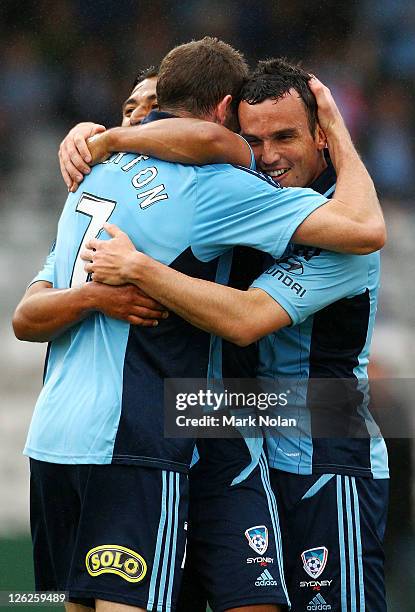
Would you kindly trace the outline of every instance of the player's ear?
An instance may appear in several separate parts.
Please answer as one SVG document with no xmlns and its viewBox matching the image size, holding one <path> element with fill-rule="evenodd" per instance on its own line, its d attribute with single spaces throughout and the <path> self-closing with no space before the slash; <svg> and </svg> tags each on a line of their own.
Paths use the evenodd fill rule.
<svg viewBox="0 0 415 612">
<path fill-rule="evenodd" d="M 322 129 L 319 124 L 317 124 L 315 132 L 315 139 L 316 145 L 318 150 L 322 150 L 326 148 L 327 142 L 326 136 L 325 135 Z"/>
<path fill-rule="evenodd" d="M 214 119 L 216 123 L 218 123 L 222 125 L 226 123 L 229 117 L 230 112 L 231 114 L 232 95 L 228 94 L 218 103 L 215 109 L 214 115 Z"/>
</svg>

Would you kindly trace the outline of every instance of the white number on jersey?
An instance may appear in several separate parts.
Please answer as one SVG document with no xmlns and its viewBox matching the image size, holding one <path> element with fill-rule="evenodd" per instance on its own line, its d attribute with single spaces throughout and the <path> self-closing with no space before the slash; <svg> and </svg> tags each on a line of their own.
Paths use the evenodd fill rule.
<svg viewBox="0 0 415 612">
<path fill-rule="evenodd" d="M 79 247 L 72 274 L 70 283 L 70 287 L 78 287 L 86 282 L 88 274 L 84 269 L 85 262 L 80 257 L 80 253 L 85 244 L 89 240 L 98 236 L 103 227 L 104 223 L 108 221 L 116 205 L 115 201 L 103 199 L 87 193 L 83 193 L 76 207 L 76 211 L 90 217 L 90 221 Z"/>
</svg>

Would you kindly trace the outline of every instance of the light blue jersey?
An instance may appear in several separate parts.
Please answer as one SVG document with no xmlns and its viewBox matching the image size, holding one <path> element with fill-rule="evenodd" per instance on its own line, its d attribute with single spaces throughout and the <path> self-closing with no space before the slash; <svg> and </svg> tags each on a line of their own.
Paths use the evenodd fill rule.
<svg viewBox="0 0 415 612">
<path fill-rule="evenodd" d="M 47 266 L 36 280 L 50 280 L 55 288 L 75 287 L 88 280 L 79 254 L 83 244 L 92 237 L 108 238 L 101 226 L 107 221 L 126 231 L 137 248 L 171 267 L 196 277 L 215 280 L 220 270 L 226 270 L 222 257 L 234 244 L 245 244 L 268 252 L 277 258 L 282 255 L 294 231 L 311 212 L 327 201 L 311 190 L 282 189 L 255 173 L 226 165 L 198 167 L 173 164 L 144 156 L 120 153 L 95 168 L 83 181 L 81 191 L 69 195 L 59 222 L 56 246 Z M 210 337 L 173 314 L 155 328 L 139 328 L 95 312 L 86 319 L 59 336 L 50 346 L 43 389 L 36 405 L 24 453 L 38 460 L 60 463 L 124 463 L 148 465 L 185 471 L 190 463 L 194 444 L 190 439 L 164 439 L 164 378 L 204 378 L 209 369 Z"/>
<path fill-rule="evenodd" d="M 360 392 L 339 400 L 334 407 L 323 409 L 307 390 L 307 384 L 299 385 L 300 392 L 294 405 L 290 407 L 289 416 L 296 418 L 300 435 L 290 437 L 283 428 L 274 433 L 266 433 L 270 466 L 296 474 L 331 473 L 387 478 L 389 473 L 386 446 L 368 409 L 367 384 L 367 367 L 377 304 L 380 270 L 380 254 L 376 253 L 364 256 L 346 255 L 309 247 L 291 246 L 283 258 L 279 259 L 251 285 L 263 289 L 284 308 L 291 318 L 292 324 L 260 340 L 258 376 L 268 379 L 288 379 L 304 381 L 311 379 L 346 379 L 351 382 L 347 389 L 356 384 Z M 335 176 L 331 165 L 316 183 L 315 188 L 333 193 Z M 331 431 L 344 432 L 330 437 L 322 437 L 322 425 L 331 423 Z M 339 380 L 338 393 L 342 393 L 341 380 Z"/>
</svg>

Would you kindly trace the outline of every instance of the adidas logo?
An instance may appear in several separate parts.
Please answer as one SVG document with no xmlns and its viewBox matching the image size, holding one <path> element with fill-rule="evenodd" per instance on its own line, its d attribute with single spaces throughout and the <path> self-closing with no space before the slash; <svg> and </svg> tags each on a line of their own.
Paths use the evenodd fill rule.
<svg viewBox="0 0 415 612">
<path fill-rule="evenodd" d="M 276 586 L 277 582 L 272 576 L 268 570 L 265 570 L 257 579 L 255 583 L 255 586 Z"/>
<path fill-rule="evenodd" d="M 321 594 L 320 593 L 314 597 L 310 602 L 307 607 L 307 610 L 312 611 L 316 611 L 331 610 L 331 605 L 327 604 L 327 603 Z"/>
</svg>

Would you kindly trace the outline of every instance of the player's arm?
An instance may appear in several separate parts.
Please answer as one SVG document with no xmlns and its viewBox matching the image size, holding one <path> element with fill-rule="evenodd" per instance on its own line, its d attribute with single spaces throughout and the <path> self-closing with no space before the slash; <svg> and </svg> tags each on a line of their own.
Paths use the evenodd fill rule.
<svg viewBox="0 0 415 612">
<path fill-rule="evenodd" d="M 75 181 L 78 185 L 83 180 L 83 176 L 89 173 L 91 168 L 89 164 L 93 161 L 86 142 L 88 138 L 105 131 L 105 126 L 89 122 L 83 122 L 74 126 L 68 133 L 62 141 L 60 145 L 58 154 L 61 172 L 63 179 L 69 190 Z"/>
<path fill-rule="evenodd" d="M 249 291 L 242 291 L 207 281 L 193 278 L 174 270 L 136 250 L 126 234 L 114 226 L 106 226 L 107 231 L 113 238 L 109 241 L 92 240 L 81 256 L 87 263 L 85 268 L 96 280 L 108 283 L 115 282 L 134 282 L 150 295 L 194 325 L 224 338 L 241 346 L 245 346 L 272 332 L 291 324 L 299 324 L 312 314 L 333 302 L 350 295 L 361 293 L 366 289 L 369 260 L 361 257 L 325 252 L 308 259 L 295 255 L 290 259 L 302 269 L 302 276 L 290 276 L 277 262 L 256 280 Z M 281 277 L 288 277 L 291 281 L 288 286 L 281 281 Z M 94 263 L 89 263 L 89 259 L 94 259 Z"/>
<path fill-rule="evenodd" d="M 263 290 L 258 288 L 243 291 L 215 283 L 190 277 L 153 260 L 136 281 L 142 288 L 146 287 L 171 310 L 195 326 L 219 336 L 240 346 L 247 346 L 265 335 L 291 324 L 291 319 L 285 310 Z"/>
<path fill-rule="evenodd" d="M 251 150 L 247 142 L 238 135 L 221 125 L 212 122 L 191 118 L 172 118 L 155 121 L 141 126 L 112 128 L 105 133 L 97 136 L 87 142 L 94 160 L 98 150 L 94 143 L 102 142 L 107 154 L 121 150 L 140 153 L 174 162 L 201 165 L 215 163 L 228 163 L 237 164 L 249 167 L 251 162 Z"/>
<path fill-rule="evenodd" d="M 333 198 L 324 206 L 310 214 L 307 219 L 297 227 L 292 238 L 293 242 L 320 247 L 340 252 L 359 254 L 365 254 L 382 248 L 386 239 L 385 223 L 373 183 L 352 142 L 348 131 L 328 88 L 314 77 L 310 82 L 310 87 L 315 95 L 318 107 L 319 122 L 326 135 L 331 157 L 338 176 L 336 188 Z M 189 129 L 187 134 L 180 128 L 179 133 L 174 135 L 166 156 L 165 137 L 161 132 L 158 143 L 154 140 L 153 144 L 160 147 L 160 151 L 137 149 L 172 161 L 186 161 L 189 154 L 196 155 L 193 146 L 196 130 Z M 224 132 L 222 126 L 191 119 L 167 119 L 166 136 L 169 131 L 173 121 L 181 127 L 185 122 L 200 124 L 201 134 L 217 131 L 220 144 L 219 134 Z M 137 128 L 137 132 L 143 128 L 156 131 L 162 128 L 162 120 L 142 127 Z M 175 147 L 176 137 L 186 154 L 182 160 L 177 155 L 178 151 Z M 97 143 L 108 138 L 109 132 L 95 137 Z M 193 163 L 205 163 L 213 160 L 196 160 L 193 156 Z M 127 140 L 132 128 L 124 128 Z M 120 148 L 128 150 L 132 143 L 124 142 L 128 146 Z M 224 151 L 230 145 L 226 140 Z M 235 141 L 236 146 L 240 148 L 240 144 Z M 237 135 L 232 135 L 234 139 L 238 139 Z M 179 140 L 182 132 L 183 141 Z M 234 153 L 232 149 L 231 158 Z"/>
<path fill-rule="evenodd" d="M 215 163 L 228 163 L 251 167 L 251 149 L 244 139 L 221 125 L 193 118 L 172 118 L 157 121 L 139 126 L 114 128 L 99 134 L 88 140 L 87 145 L 83 143 L 85 148 L 89 148 L 88 157 L 90 164 L 101 162 L 108 158 L 111 152 L 124 151 L 143 154 L 172 162 L 199 165 Z M 70 132 L 64 142 L 68 141 L 66 148 L 70 154 L 60 153 L 62 174 L 74 181 L 71 191 L 75 191 L 84 174 L 86 157 L 85 150 L 81 159 Z M 81 139 L 80 133 L 75 138 Z"/>
<path fill-rule="evenodd" d="M 319 122 L 326 136 L 332 161 L 337 173 L 336 189 L 332 200 L 308 216 L 295 232 L 292 238 L 292 242 L 308 245 L 317 246 L 340 252 L 363 254 L 378 250 L 383 247 L 386 239 L 386 230 L 383 216 L 372 179 L 356 151 L 342 117 L 331 95 L 330 90 L 314 77 L 309 84 L 317 100 Z"/>
<path fill-rule="evenodd" d="M 207 281 L 190 277 L 171 268 L 136 250 L 127 235 L 115 226 L 106 224 L 105 229 L 114 238 L 108 241 L 90 240 L 80 255 L 86 262 L 85 270 L 91 272 L 94 280 L 107 283 L 134 283 L 144 290 L 149 289 L 154 299 L 162 299 L 163 304 L 194 325 L 242 346 L 249 344 L 270 332 L 290 324 L 290 317 L 268 294 L 261 289 L 242 291 Z M 94 263 L 89 263 L 92 258 Z M 99 272 L 94 271 L 99 267 Z"/>
<path fill-rule="evenodd" d="M 143 293 L 139 288 L 133 285 L 128 285 L 121 287 L 114 287 L 94 282 L 86 283 L 79 288 L 61 289 L 54 289 L 51 283 L 46 281 L 38 281 L 30 285 L 15 311 L 12 322 L 15 335 L 20 340 L 35 342 L 47 342 L 54 339 L 71 327 L 84 319 L 96 310 L 110 317 L 126 321 L 132 324 L 150 327 L 158 324 L 157 320 L 166 317 L 165 309 Z"/>
</svg>

